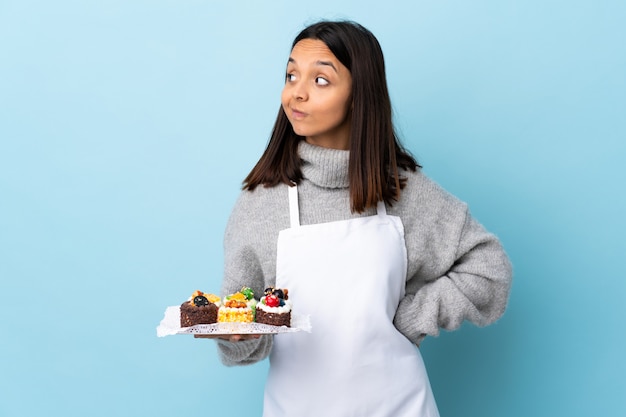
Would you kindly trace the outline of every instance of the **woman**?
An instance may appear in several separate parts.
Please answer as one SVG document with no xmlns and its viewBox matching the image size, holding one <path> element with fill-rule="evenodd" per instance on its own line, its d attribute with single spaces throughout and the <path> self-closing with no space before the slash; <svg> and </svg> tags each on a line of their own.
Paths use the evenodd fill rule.
<svg viewBox="0 0 626 417">
<path fill-rule="evenodd" d="M 345 416 L 435 416 L 439 415 L 417 345 L 428 335 L 437 336 L 440 328 L 457 329 L 465 319 L 482 326 L 498 320 L 506 306 L 511 280 L 511 266 L 498 240 L 469 215 L 467 206 L 424 176 L 412 156 L 401 147 L 394 132 L 382 52 L 376 37 L 357 23 L 323 21 L 305 28 L 293 42 L 278 116 L 267 149 L 245 180 L 244 189 L 231 214 L 225 236 L 225 271 L 222 293 L 232 293 L 247 285 L 260 295 L 266 287 L 288 288 L 295 310 L 311 317 L 313 332 L 256 337 L 239 336 L 218 340 L 222 361 L 229 365 L 250 364 L 270 356 L 270 368 L 264 402 L 264 416 L 340 415 Z"/>
</svg>

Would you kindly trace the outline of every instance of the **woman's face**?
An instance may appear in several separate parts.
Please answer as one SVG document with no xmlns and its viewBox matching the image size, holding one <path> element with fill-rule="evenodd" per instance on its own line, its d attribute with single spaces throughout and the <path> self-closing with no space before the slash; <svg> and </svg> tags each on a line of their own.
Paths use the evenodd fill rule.
<svg viewBox="0 0 626 417">
<path fill-rule="evenodd" d="M 348 69 L 339 61 L 321 40 L 305 39 L 298 42 L 293 48 L 288 62 L 286 80 L 281 99 L 283 109 L 296 134 L 305 137 L 307 142 L 319 146 L 338 149 L 349 149 L 350 133 L 350 122 L 352 78 Z"/>
</svg>

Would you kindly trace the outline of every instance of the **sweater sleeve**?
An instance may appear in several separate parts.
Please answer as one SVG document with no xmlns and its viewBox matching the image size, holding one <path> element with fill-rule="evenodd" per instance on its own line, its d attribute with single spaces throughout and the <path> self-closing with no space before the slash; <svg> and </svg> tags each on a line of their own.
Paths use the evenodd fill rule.
<svg viewBox="0 0 626 417">
<path fill-rule="evenodd" d="M 237 201 L 226 226 L 224 241 L 224 273 L 221 292 L 223 296 L 238 291 L 244 286 L 251 287 L 255 294 L 262 294 L 265 284 L 265 279 L 258 251 L 259 245 L 257 235 L 251 231 L 259 228 L 253 226 L 256 219 L 252 213 L 256 213 L 249 206 L 247 196 L 244 191 Z M 227 366 L 252 364 L 265 359 L 271 351 L 273 339 L 271 336 L 264 336 L 258 339 L 234 342 L 219 339 L 217 343 L 220 359 Z"/>
<path fill-rule="evenodd" d="M 503 314 L 507 303 L 512 279 L 512 267 L 499 241 L 494 235 L 489 233 L 472 217 L 466 209 L 464 222 L 458 238 L 452 263 L 443 275 L 429 280 L 418 286 L 414 293 L 408 293 L 401 301 L 394 320 L 396 327 L 412 341 L 418 344 L 426 335 L 437 336 L 440 328 L 454 330 L 460 327 L 463 321 L 467 320 L 479 326 L 485 326 L 494 322 Z"/>
<path fill-rule="evenodd" d="M 217 339 L 218 350 L 220 359 L 223 364 L 227 366 L 244 365 L 253 364 L 266 358 L 270 352 L 273 340 L 273 335 L 262 335 L 259 339 L 255 339 L 233 342 L 221 339 Z"/>
</svg>

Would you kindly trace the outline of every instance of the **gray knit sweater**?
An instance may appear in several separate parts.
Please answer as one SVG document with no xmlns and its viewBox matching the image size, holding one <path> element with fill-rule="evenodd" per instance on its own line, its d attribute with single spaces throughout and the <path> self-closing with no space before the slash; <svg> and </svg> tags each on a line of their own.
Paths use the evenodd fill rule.
<svg viewBox="0 0 626 417">
<path fill-rule="evenodd" d="M 419 343 L 425 335 L 437 336 L 440 328 L 451 330 L 457 329 L 465 319 L 482 327 L 497 320 L 505 311 L 512 278 L 512 270 L 508 258 L 496 237 L 488 232 L 469 214 L 467 205 L 443 190 L 419 171 L 402 173 L 408 180 L 399 201 L 388 207 L 388 214 L 401 217 L 404 227 L 408 258 L 405 298 L 401 300 L 393 322 L 398 330 L 414 343 Z M 262 294 L 264 288 L 274 285 L 276 273 L 276 248 L 279 231 L 290 227 L 287 185 L 282 184 L 271 188 L 258 187 L 253 191 L 243 191 L 237 201 L 228 222 L 224 239 L 225 259 L 222 294 L 237 292 L 243 286 L 250 286 L 256 294 Z M 302 225 L 322 223 L 375 214 L 375 210 L 360 214 L 351 213 L 348 186 L 348 169 L 349 151 L 321 148 L 301 141 L 298 152 L 305 163 L 302 168 L 304 179 L 299 186 L 300 221 Z M 227 365 L 249 364 L 262 360 L 270 354 L 273 336 L 264 336 L 259 339 L 236 342 L 217 340 L 222 362 Z"/>
</svg>

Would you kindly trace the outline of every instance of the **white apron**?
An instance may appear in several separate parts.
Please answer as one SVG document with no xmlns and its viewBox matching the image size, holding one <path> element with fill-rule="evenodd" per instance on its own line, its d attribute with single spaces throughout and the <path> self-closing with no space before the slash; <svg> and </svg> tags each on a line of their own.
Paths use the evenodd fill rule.
<svg viewBox="0 0 626 417">
<path fill-rule="evenodd" d="M 310 314 L 313 332 L 275 335 L 264 399 L 264 417 L 349 416 L 368 417 L 435 417 L 439 415 L 419 350 L 393 326 L 393 319 L 399 302 L 404 294 L 407 260 L 403 226 L 399 217 L 386 215 L 385 205 L 380 201 L 377 215 L 328 223 L 300 226 L 297 187 L 289 188 L 291 228 L 281 231 L 278 238 L 276 287 L 288 289 L 295 310 L 300 314 Z"/>
</svg>

